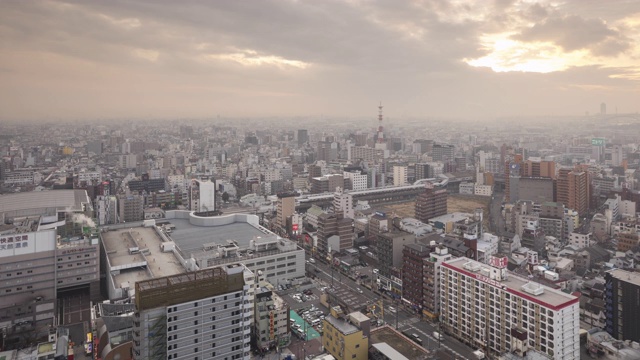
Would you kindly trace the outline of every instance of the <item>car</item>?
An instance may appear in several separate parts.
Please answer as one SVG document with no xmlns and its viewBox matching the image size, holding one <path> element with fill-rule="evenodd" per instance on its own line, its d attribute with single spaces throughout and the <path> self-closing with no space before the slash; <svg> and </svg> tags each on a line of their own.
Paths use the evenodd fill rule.
<svg viewBox="0 0 640 360">
<path fill-rule="evenodd" d="M 363 294 L 363 290 L 360 288 L 356 288 L 356 291 L 361 294 Z"/>
<path fill-rule="evenodd" d="M 389 312 L 394 313 L 396 312 L 396 309 L 394 307 L 390 306 L 388 308 Z"/>
<path fill-rule="evenodd" d="M 379 272 L 379 270 L 377 269 L 373 269 L 373 273 L 376 274 L 380 273 Z"/>
</svg>

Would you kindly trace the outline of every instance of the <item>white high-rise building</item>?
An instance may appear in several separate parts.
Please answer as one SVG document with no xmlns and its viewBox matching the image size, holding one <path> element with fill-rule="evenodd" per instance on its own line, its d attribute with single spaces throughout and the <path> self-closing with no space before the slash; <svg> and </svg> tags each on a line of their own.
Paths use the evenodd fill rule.
<svg viewBox="0 0 640 360">
<path fill-rule="evenodd" d="M 367 187 L 367 183 L 368 176 L 359 172 L 346 172 L 346 170 L 343 174 L 343 178 L 348 180 L 351 184 L 351 190 L 366 190 L 368 186 Z"/>
<path fill-rule="evenodd" d="M 116 224 L 119 221 L 117 220 L 118 212 L 117 200 L 116 196 L 97 196 L 95 203 L 95 208 L 97 221 L 98 225 Z"/>
<path fill-rule="evenodd" d="M 444 332 L 472 346 L 495 354 L 514 353 L 521 356 L 530 349 L 544 353 L 554 359 L 580 359 L 579 325 L 579 298 L 508 272 L 506 266 L 508 261 L 506 257 L 492 257 L 489 265 L 466 258 L 458 258 L 446 261 L 441 266 L 440 289 L 441 322 Z"/>
<path fill-rule="evenodd" d="M 333 207 L 335 213 L 342 213 L 344 217 L 352 219 L 354 218 L 353 201 L 352 195 L 343 191 L 339 186 L 334 194 Z"/>
<path fill-rule="evenodd" d="M 215 198 L 216 186 L 214 182 L 210 181 L 201 181 L 196 179 L 192 179 L 191 182 L 190 195 L 191 205 L 190 209 L 193 211 L 200 212 L 214 211 L 216 207 L 215 204 Z"/>
<path fill-rule="evenodd" d="M 408 172 L 408 167 L 406 166 L 394 166 L 393 169 L 393 174 L 394 186 L 398 186 L 405 185 L 407 184 Z"/>
</svg>

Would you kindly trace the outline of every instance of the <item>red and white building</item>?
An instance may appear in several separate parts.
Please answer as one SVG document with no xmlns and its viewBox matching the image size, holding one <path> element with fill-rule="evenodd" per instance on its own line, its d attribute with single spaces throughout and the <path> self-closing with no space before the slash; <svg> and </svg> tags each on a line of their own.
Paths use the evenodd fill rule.
<svg viewBox="0 0 640 360">
<path fill-rule="evenodd" d="M 580 359 L 579 328 L 579 301 L 577 297 L 518 276 L 507 271 L 507 258 L 493 256 L 488 265 L 465 257 L 445 261 L 440 268 L 440 318 L 443 330 L 448 334 L 472 346 L 494 355 L 512 353 L 522 356 L 529 350 L 535 350 L 546 354 L 553 359 Z"/>
</svg>

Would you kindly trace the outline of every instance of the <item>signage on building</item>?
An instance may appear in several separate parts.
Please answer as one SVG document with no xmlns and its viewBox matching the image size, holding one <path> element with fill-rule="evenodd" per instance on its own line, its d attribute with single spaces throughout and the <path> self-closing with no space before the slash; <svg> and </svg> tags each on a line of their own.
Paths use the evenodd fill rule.
<svg viewBox="0 0 640 360">
<path fill-rule="evenodd" d="M 274 315 L 273 311 L 271 311 L 269 317 L 270 315 L 270 338 L 272 341 L 275 337 L 275 332 L 274 319 Z"/>
<path fill-rule="evenodd" d="M 490 259 L 490 265 L 497 268 L 506 268 L 508 264 L 508 258 L 506 257 L 496 257 L 492 256 Z"/>
<path fill-rule="evenodd" d="M 88 247 L 89 248 L 82 247 L 78 247 L 80 248 L 73 248 L 62 250 L 62 252 L 60 254 L 64 255 L 76 253 L 91 251 L 94 251 L 94 248 Z"/>
<path fill-rule="evenodd" d="M 298 229 L 298 224 L 293 224 L 292 226 L 292 230 L 295 231 L 299 230 Z"/>
<path fill-rule="evenodd" d="M 376 213 L 375 211 L 375 215 L 381 217 L 386 217 L 386 213 L 385 212 L 381 212 L 377 211 Z"/>
<path fill-rule="evenodd" d="M 604 146 L 605 144 L 605 139 L 603 138 L 592 138 L 591 140 L 591 144 L 594 146 Z"/>
<path fill-rule="evenodd" d="M 30 240 L 30 236 L 23 234 L 4 236 L 0 237 L 0 250 L 10 250 L 23 248 L 27 248 Z"/>
<path fill-rule="evenodd" d="M 475 274 L 475 277 L 476 279 L 494 286 L 500 288 L 504 287 L 503 286 L 501 283 L 488 277 L 484 276 L 480 274 Z"/>
</svg>

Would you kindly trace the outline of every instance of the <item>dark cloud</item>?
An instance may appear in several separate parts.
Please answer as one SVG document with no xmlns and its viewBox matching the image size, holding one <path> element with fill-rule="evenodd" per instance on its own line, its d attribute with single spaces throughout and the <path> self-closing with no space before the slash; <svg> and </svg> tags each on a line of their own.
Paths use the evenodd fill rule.
<svg viewBox="0 0 640 360">
<path fill-rule="evenodd" d="M 599 54 L 615 55 L 629 48 L 630 44 L 628 39 L 622 34 L 615 29 L 608 26 L 604 21 L 597 19 L 587 19 L 574 15 L 568 16 L 547 18 L 536 24 L 523 30 L 520 34 L 512 36 L 513 38 L 519 40 L 527 42 L 538 41 L 547 41 L 552 42 L 560 46 L 567 51 L 571 51 L 583 49 L 593 50 Z"/>
</svg>

